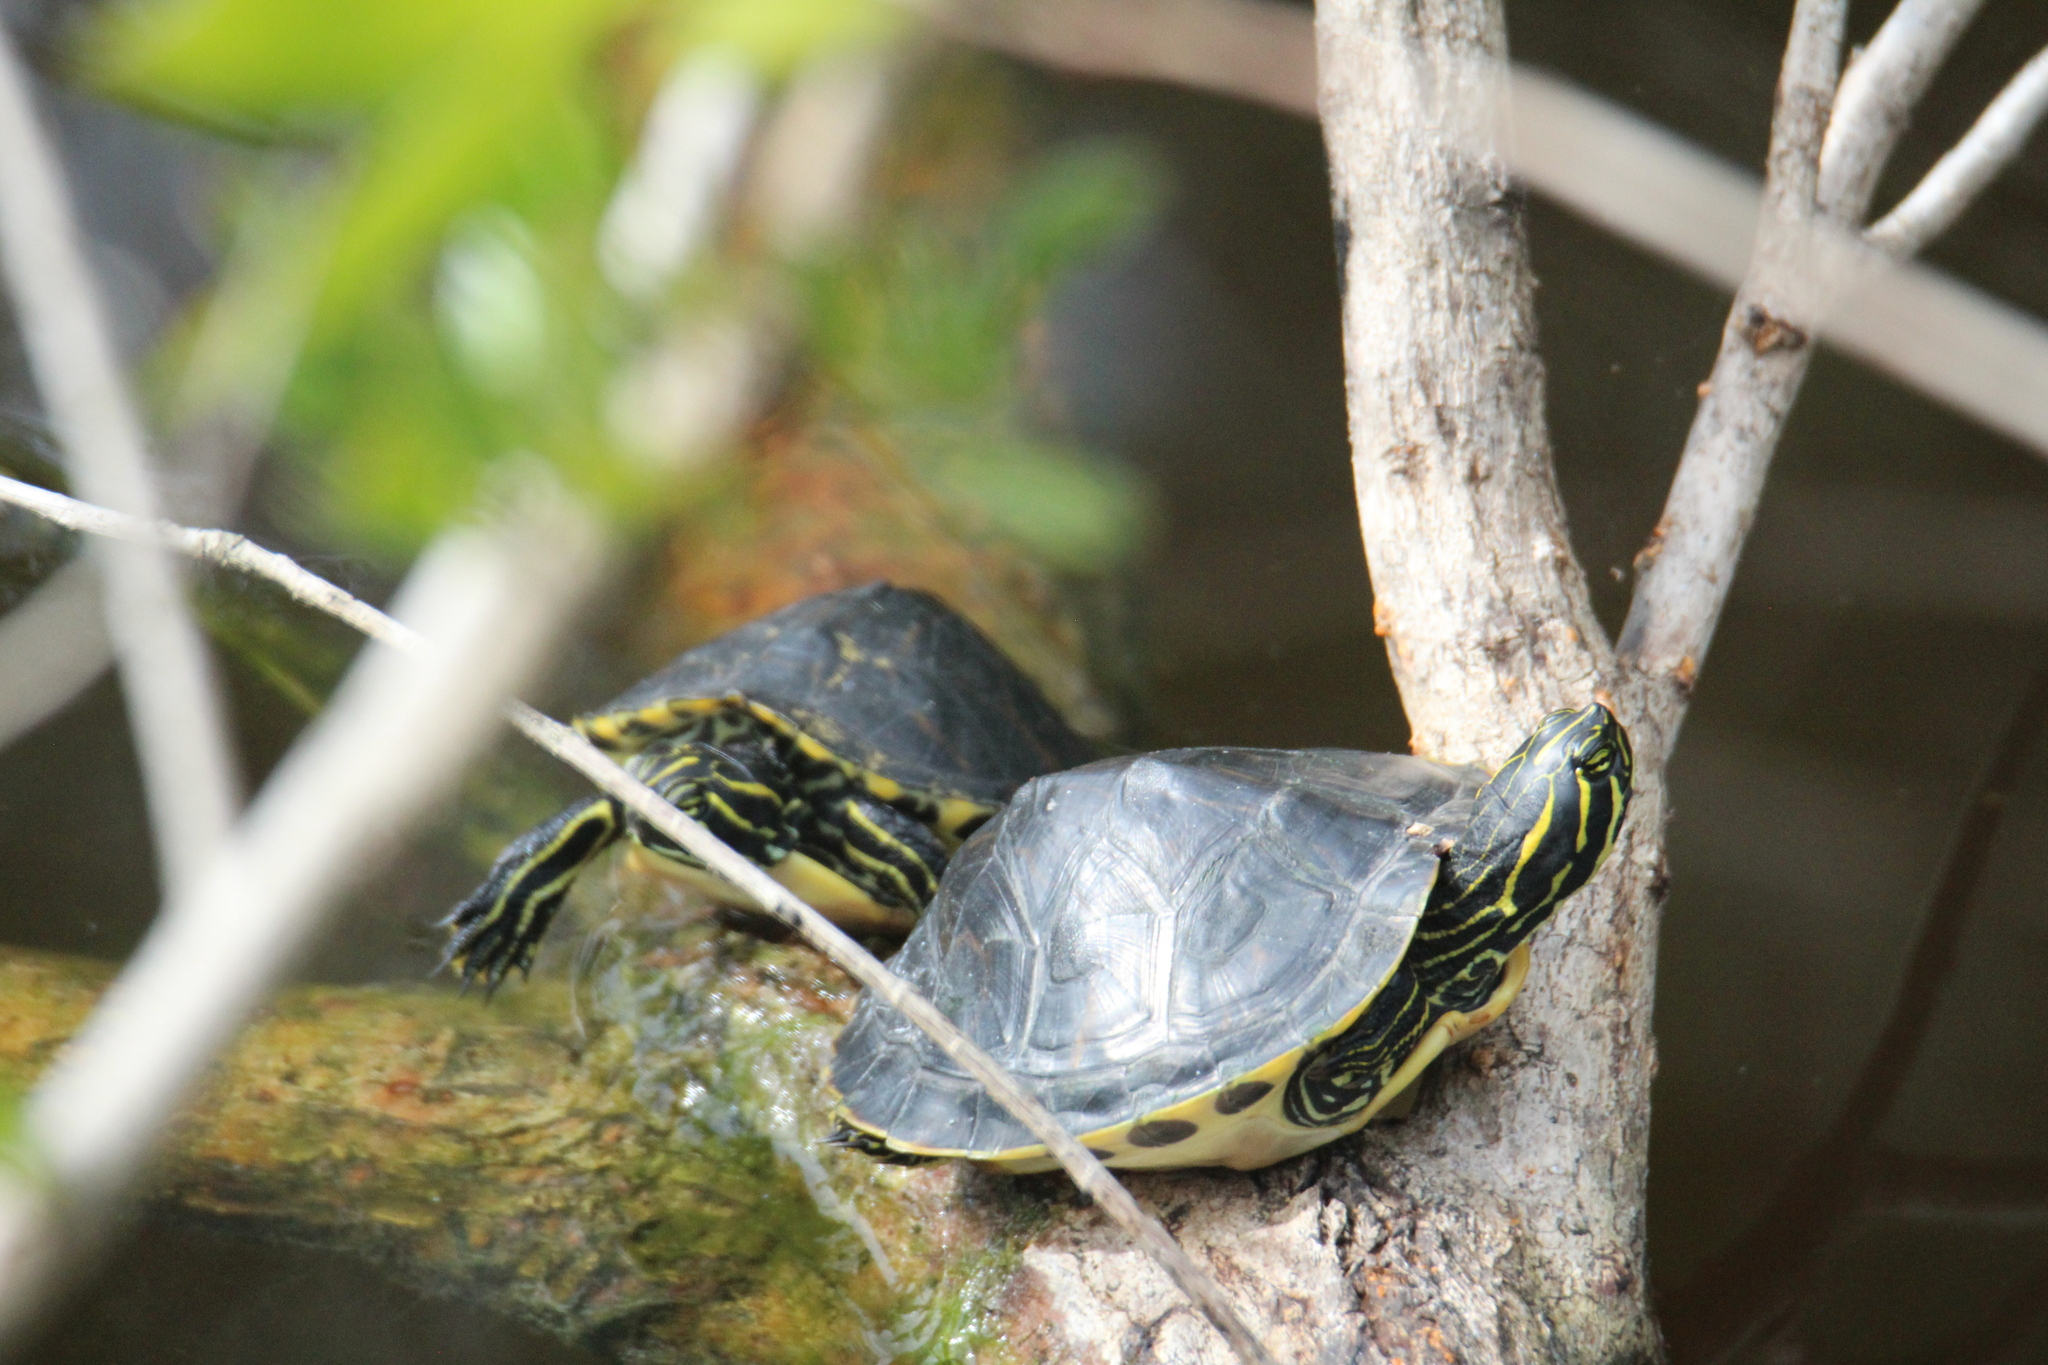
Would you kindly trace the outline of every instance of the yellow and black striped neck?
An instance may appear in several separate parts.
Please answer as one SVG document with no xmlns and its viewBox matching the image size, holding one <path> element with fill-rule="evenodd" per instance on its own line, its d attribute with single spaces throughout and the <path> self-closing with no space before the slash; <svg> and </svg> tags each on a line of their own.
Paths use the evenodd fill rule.
<svg viewBox="0 0 2048 1365">
<path fill-rule="evenodd" d="M 1560 711 L 1548 717 L 1477 794 L 1467 834 L 1444 854 L 1444 866 L 1404 964 L 1426 988 L 1448 992 L 1452 1003 L 1489 991 L 1500 962 L 1544 922 L 1555 907 L 1591 877 L 1610 851 L 1625 816 L 1632 778 L 1632 752 L 1625 730 L 1606 707 L 1596 703 L 1577 711 Z"/>
</svg>

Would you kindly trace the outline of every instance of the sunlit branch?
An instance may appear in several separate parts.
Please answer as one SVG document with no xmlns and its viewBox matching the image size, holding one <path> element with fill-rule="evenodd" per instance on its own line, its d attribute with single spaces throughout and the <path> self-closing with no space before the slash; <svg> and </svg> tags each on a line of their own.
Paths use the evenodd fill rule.
<svg viewBox="0 0 2048 1365">
<path fill-rule="evenodd" d="M 1084 1191 L 1161 1265 L 1246 1362 L 1271 1365 L 1270 1357 L 1238 1316 L 1213 1279 L 1187 1256 L 1164 1227 L 1005 1070 L 927 1001 L 838 928 L 704 828 L 637 780 L 574 730 L 514 701 L 506 710 L 513 724 L 534 743 L 554 754 L 683 847 L 854 978 L 908 1017 L 1036 1136 Z M 157 545 L 270 579 L 299 600 L 331 614 L 375 638 L 410 648 L 424 643 L 418 633 L 288 560 L 230 532 L 196 530 L 124 516 L 0 477 L 0 498 L 80 531 Z"/>
<path fill-rule="evenodd" d="M 65 453 L 68 477 L 89 499 L 141 515 L 154 515 L 158 505 L 143 428 L 120 373 L 100 294 L 89 271 L 61 173 L 31 102 L 28 78 L 9 37 L 0 27 L 0 255 L 32 371 Z M 148 800 L 159 873 L 173 894 L 187 888 L 227 833 L 237 805 L 236 767 L 205 644 L 190 614 L 176 567 L 167 557 L 145 547 L 110 543 L 99 547 L 108 618 Z"/>
<path fill-rule="evenodd" d="M 1872 39 L 1847 65 L 1834 98 L 1832 120 L 1822 148 L 1818 203 L 1822 210 L 1847 227 L 1859 227 L 1884 166 L 1934 75 L 1979 8 L 1983 0 L 1901 0 Z"/>
<path fill-rule="evenodd" d="M 1810 361 L 1820 302 L 1810 246 L 1817 205 L 1821 149 L 1828 125 L 1846 10 L 1845 0 L 1801 0 L 1795 9 L 1777 94 L 1761 215 L 1750 270 L 1731 307 L 1720 348 L 1657 527 L 1637 560 L 1638 584 L 1618 645 L 1623 657 L 1662 689 L 1670 729 L 1659 738 L 1667 750 L 1712 637 L 1785 420 Z"/>
<path fill-rule="evenodd" d="M 490 736 L 492 706 L 525 677 L 595 566 L 592 528 L 560 509 L 559 489 L 549 483 L 550 498 L 526 500 L 497 532 L 459 531 L 444 535 L 414 566 L 395 608 L 424 645 L 406 653 L 374 648 L 357 661 L 329 706 L 280 765 L 233 831 L 192 880 L 178 889 L 90 1018 L 27 1098 L 12 1159 L 0 1165 L 0 1343 L 22 1333 L 48 1298 L 112 1231 L 167 1122 L 203 1078 L 211 1061 L 311 941 L 339 891 L 363 875 Z M 164 545 L 153 531 L 130 543 Z"/>
<path fill-rule="evenodd" d="M 1314 42 L 1307 10 L 1259 0 L 902 0 L 955 38 L 1084 75 L 1158 80 L 1213 91 L 1311 117 L 1316 114 Z"/>
<path fill-rule="evenodd" d="M 2048 110 L 2048 49 L 2035 56 L 1998 95 L 1960 141 L 1928 173 L 1908 196 L 1864 235 L 1871 244 L 1898 256 L 1911 256 L 1954 223 L 1987 186 L 2020 152 Z"/>
</svg>

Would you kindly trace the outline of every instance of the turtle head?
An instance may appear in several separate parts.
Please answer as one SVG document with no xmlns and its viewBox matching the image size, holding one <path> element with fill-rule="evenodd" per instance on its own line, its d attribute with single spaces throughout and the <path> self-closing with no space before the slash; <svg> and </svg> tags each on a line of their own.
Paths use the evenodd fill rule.
<svg viewBox="0 0 2048 1365">
<path fill-rule="evenodd" d="M 1607 706 L 1594 703 L 1576 711 L 1557 711 L 1545 719 L 1476 795 L 1468 833 L 1449 851 L 1449 873 L 1467 907 L 1497 907 L 1523 933 L 1534 929 L 1557 903 L 1577 890 L 1593 875 L 1610 851 L 1625 816 L 1632 781 L 1633 753 L 1625 730 Z"/>
</svg>

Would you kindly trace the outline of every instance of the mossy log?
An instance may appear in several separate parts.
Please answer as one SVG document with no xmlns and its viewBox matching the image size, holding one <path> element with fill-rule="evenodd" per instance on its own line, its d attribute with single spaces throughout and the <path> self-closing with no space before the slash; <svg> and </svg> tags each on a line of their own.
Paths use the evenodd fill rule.
<svg viewBox="0 0 2048 1365">
<path fill-rule="evenodd" d="M 154 1201 L 249 1231 L 363 1255 L 414 1288 L 484 1304 L 626 1360 L 865 1362 L 893 1352 L 915 1359 L 1000 1359 L 996 1304 L 1040 1195 L 988 1180 L 967 1191 L 952 1168 L 893 1169 L 823 1146 L 822 1060 L 853 993 L 835 971 L 800 947 L 769 944 L 700 920 L 649 952 L 609 950 L 573 991 L 561 980 L 502 991 L 494 1002 L 444 989 L 302 986 L 281 993 L 220 1063 L 206 1093 L 175 1122 L 150 1188 Z M 0 951 L 0 1081 L 27 1084 L 83 1020 L 112 969 L 94 960 Z"/>
</svg>

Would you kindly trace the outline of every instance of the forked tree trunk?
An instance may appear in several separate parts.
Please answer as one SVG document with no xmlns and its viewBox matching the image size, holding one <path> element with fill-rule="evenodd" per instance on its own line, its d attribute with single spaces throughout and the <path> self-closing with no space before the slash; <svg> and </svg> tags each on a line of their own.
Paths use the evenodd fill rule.
<svg viewBox="0 0 2048 1365">
<path fill-rule="evenodd" d="M 1498 763 L 1545 712 L 1602 696 L 1636 729 L 1642 762 L 1627 836 L 1607 869 L 1536 937 L 1532 982 L 1506 1021 L 1448 1058 L 1411 1118 L 1257 1176 L 1200 1173 L 1132 1182 L 1214 1266 L 1282 1359 L 1339 1362 L 1609 1362 L 1662 1356 L 1645 1297 L 1644 1216 L 1652 1046 L 1649 1025 L 1662 852 L 1662 743 L 1616 665 L 1571 552 L 1549 454 L 1522 207 L 1500 159 L 1482 155 L 1506 52 L 1500 0 L 1318 0 L 1320 97 L 1341 262 L 1350 431 L 1361 523 L 1376 596 L 1375 617 L 1412 723 L 1416 752 L 1447 760 Z M 1101 1231 L 1077 1232 L 1070 1220 L 1024 1256 L 1045 1358 L 1224 1362 L 1222 1345 L 1176 1303 L 1161 1277 Z"/>
</svg>

